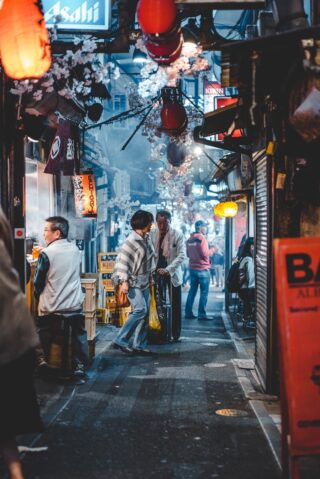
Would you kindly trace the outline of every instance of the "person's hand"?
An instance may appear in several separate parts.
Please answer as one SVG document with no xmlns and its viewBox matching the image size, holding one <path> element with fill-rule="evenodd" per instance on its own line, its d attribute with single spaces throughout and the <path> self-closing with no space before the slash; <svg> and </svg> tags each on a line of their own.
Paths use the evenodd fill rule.
<svg viewBox="0 0 320 479">
<path fill-rule="evenodd" d="M 119 291 L 124 294 L 127 294 L 129 290 L 129 286 L 127 281 L 122 282 L 119 286 Z"/>
<path fill-rule="evenodd" d="M 161 275 L 169 275 L 169 272 L 165 269 L 163 268 L 161 268 L 156 271 Z"/>
</svg>

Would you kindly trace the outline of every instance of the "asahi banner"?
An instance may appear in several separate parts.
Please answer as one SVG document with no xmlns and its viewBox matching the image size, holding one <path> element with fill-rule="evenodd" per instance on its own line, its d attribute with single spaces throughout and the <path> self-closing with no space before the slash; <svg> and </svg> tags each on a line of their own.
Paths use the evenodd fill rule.
<svg viewBox="0 0 320 479">
<path fill-rule="evenodd" d="M 56 23 L 58 24 L 59 28 L 67 30 L 95 31 L 100 30 L 108 30 L 110 26 L 111 4 L 111 0 L 42 0 L 44 15 L 47 27 L 52 27 Z"/>
</svg>

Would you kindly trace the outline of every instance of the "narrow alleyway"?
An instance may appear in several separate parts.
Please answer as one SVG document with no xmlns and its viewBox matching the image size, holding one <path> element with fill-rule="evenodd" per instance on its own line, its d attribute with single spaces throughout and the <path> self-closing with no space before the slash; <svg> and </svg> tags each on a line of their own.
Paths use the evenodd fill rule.
<svg viewBox="0 0 320 479">
<path fill-rule="evenodd" d="M 35 447 L 48 446 L 47 452 L 26 453 L 22 461 L 27 479 L 102 479 L 171 478 L 182 479 L 233 478 L 252 479 L 258 476 L 262 479 L 279 478 L 280 473 L 262 430 L 240 387 L 231 361 L 236 355 L 235 349 L 224 327 L 219 310 L 223 306 L 221 300 L 210 303 L 209 314 L 214 315 L 214 320 L 206 322 L 184 321 L 182 339 L 180 343 L 154 347 L 158 354 L 154 357 L 129 357 L 118 351 L 106 349 L 95 361 L 84 385 L 60 385 L 39 381 L 38 385 L 44 420 L 47 426 L 43 434 L 35 438 L 24 438 L 23 444 Z M 111 343 L 107 340 L 110 328 L 102 329 L 100 347 Z M 234 409 L 236 415 L 218 415 L 217 410 Z"/>
</svg>

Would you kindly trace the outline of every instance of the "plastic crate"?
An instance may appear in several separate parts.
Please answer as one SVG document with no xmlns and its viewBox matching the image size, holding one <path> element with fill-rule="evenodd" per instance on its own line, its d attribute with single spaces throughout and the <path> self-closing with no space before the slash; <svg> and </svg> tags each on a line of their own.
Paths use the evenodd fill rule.
<svg viewBox="0 0 320 479">
<path fill-rule="evenodd" d="M 117 253 L 111 252 L 107 252 L 105 253 L 98 253 L 98 270 L 100 273 L 107 272 L 112 272 L 114 267 L 115 260 L 117 255 Z"/>
<path fill-rule="evenodd" d="M 105 308 L 112 310 L 116 309 L 116 299 L 114 291 L 106 291 L 105 304 Z"/>
<path fill-rule="evenodd" d="M 111 314 L 109 310 L 105 308 L 98 308 L 96 312 L 96 319 L 98 323 L 102 323 L 105 324 L 110 322 L 110 318 Z"/>
<path fill-rule="evenodd" d="M 125 324 L 131 311 L 131 305 L 130 307 L 122 308 L 117 308 L 114 313 L 112 313 L 113 322 L 118 326 L 121 327 Z"/>
<path fill-rule="evenodd" d="M 108 273 L 104 272 L 106 273 L 100 273 L 100 281 L 102 282 L 103 286 L 103 287 L 106 291 L 110 291 L 114 290 L 114 288 L 112 280 L 112 272 Z"/>
</svg>

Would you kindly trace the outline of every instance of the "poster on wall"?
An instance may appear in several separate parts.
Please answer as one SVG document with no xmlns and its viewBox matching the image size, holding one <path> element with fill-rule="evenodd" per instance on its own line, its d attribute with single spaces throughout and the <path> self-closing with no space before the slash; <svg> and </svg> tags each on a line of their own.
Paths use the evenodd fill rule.
<svg viewBox="0 0 320 479">
<path fill-rule="evenodd" d="M 275 267 L 275 280 L 277 304 L 277 312 L 281 377 L 280 383 L 282 388 L 281 398 L 283 415 L 283 434 L 289 437 L 289 456 L 320 454 L 320 348 L 319 344 L 320 328 L 320 238 L 314 237 L 302 238 L 287 238 L 274 241 Z"/>
</svg>

